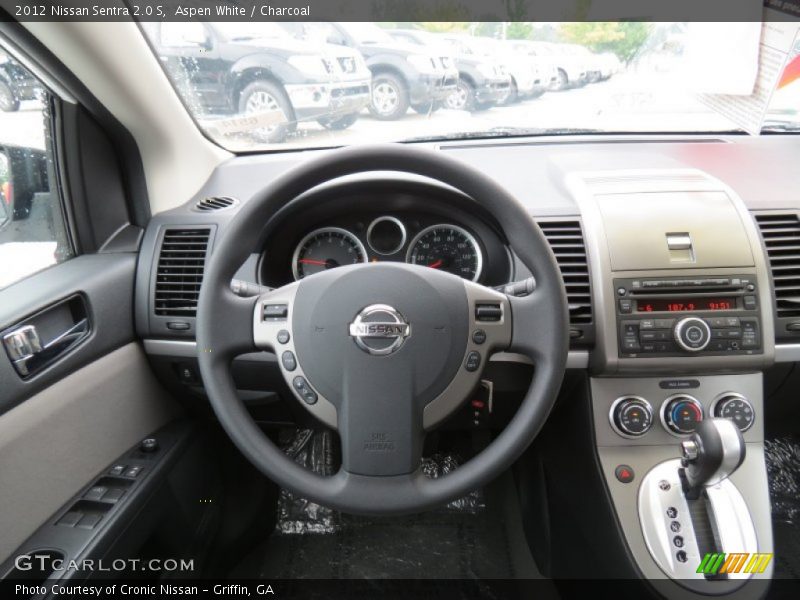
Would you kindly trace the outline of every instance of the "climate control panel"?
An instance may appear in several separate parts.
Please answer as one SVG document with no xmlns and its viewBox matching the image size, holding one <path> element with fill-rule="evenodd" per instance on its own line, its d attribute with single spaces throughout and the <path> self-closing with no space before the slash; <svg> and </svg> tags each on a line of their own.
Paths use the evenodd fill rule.
<svg viewBox="0 0 800 600">
<path fill-rule="evenodd" d="M 756 416 L 752 403 L 742 394 L 735 392 L 725 392 L 720 394 L 705 408 L 700 400 L 689 393 L 680 393 L 657 399 L 653 398 L 649 399 L 639 395 L 624 395 L 617 398 L 611 405 L 609 412 L 609 422 L 612 428 L 619 436 L 634 439 L 644 436 L 651 430 L 655 422 L 659 421 L 663 430 L 673 436 L 680 437 L 689 436 L 704 418 L 716 417 L 730 419 L 743 433 L 753 426 Z M 654 413 L 653 404 L 657 409 L 657 418 Z"/>
</svg>

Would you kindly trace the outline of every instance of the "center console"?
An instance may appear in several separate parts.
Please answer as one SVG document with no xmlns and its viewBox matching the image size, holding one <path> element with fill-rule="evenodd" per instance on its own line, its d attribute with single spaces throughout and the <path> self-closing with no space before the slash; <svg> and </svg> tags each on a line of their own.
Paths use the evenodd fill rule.
<svg viewBox="0 0 800 600">
<path fill-rule="evenodd" d="M 625 541 L 642 577 L 659 582 L 664 596 L 747 594 L 748 583 L 771 577 L 772 565 L 768 560 L 754 568 L 706 568 L 711 556 L 769 556 L 773 546 L 763 441 L 763 370 L 774 361 L 774 328 L 769 274 L 757 228 L 740 197 L 723 183 L 697 170 L 672 169 L 653 171 L 563 172 L 565 185 L 578 204 L 583 220 L 596 316 L 596 345 L 590 360 L 593 422 L 597 458 Z"/>
</svg>

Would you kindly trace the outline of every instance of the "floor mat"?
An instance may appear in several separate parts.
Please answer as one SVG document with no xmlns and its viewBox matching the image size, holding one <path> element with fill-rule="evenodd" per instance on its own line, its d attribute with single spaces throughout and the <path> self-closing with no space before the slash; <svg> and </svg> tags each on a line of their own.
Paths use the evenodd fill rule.
<svg viewBox="0 0 800 600">
<path fill-rule="evenodd" d="M 775 552 L 774 578 L 800 578 L 800 436 L 787 436 L 765 440 L 765 449 L 772 514 Z"/>
</svg>

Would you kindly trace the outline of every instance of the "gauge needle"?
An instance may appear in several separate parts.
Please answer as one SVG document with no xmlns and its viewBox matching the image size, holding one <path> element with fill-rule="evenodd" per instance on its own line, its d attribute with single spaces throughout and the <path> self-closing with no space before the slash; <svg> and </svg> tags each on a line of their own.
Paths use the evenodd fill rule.
<svg viewBox="0 0 800 600">
<path fill-rule="evenodd" d="M 299 259 L 298 263 L 323 266 L 327 266 L 327 262 L 322 260 L 308 259 Z"/>
<path fill-rule="evenodd" d="M 442 266 L 444 260 L 440 259 L 428 265 L 428 267 L 433 268 L 438 268 Z"/>
</svg>

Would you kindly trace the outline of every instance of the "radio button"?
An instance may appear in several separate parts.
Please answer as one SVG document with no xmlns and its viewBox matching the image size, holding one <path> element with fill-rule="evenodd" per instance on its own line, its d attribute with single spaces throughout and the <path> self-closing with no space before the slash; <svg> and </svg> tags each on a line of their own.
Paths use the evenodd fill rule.
<svg viewBox="0 0 800 600">
<path fill-rule="evenodd" d="M 654 324 L 654 328 L 659 329 L 672 329 L 675 323 L 675 319 L 655 319 Z"/>
<path fill-rule="evenodd" d="M 712 317 L 707 319 L 708 324 L 713 328 L 722 328 L 727 327 L 726 323 L 727 319 L 723 317 Z"/>
<path fill-rule="evenodd" d="M 639 332 L 639 323 L 634 321 L 623 322 L 623 335 L 630 336 L 636 336 Z"/>
<path fill-rule="evenodd" d="M 756 296 L 744 296 L 743 300 L 744 310 L 756 310 L 757 306 Z"/>
<path fill-rule="evenodd" d="M 640 351 L 641 347 L 638 339 L 626 337 L 623 341 L 623 350 L 628 353 L 632 352 L 636 352 Z"/>
<path fill-rule="evenodd" d="M 640 322 L 640 328 L 644 330 L 645 329 L 654 329 L 655 327 L 655 321 L 651 319 L 646 319 L 641 321 Z"/>
<path fill-rule="evenodd" d="M 711 330 L 706 322 L 702 319 L 695 317 L 687 317 L 677 322 L 674 331 L 674 338 L 679 347 L 688 352 L 698 352 L 704 349 L 709 343 L 711 339 Z"/>
<path fill-rule="evenodd" d="M 738 317 L 724 317 L 725 323 L 725 327 L 740 327 L 741 325 L 740 321 Z"/>
<path fill-rule="evenodd" d="M 632 299 L 619 299 L 619 307 L 620 313 L 627 314 L 631 313 L 633 309 Z"/>
</svg>

